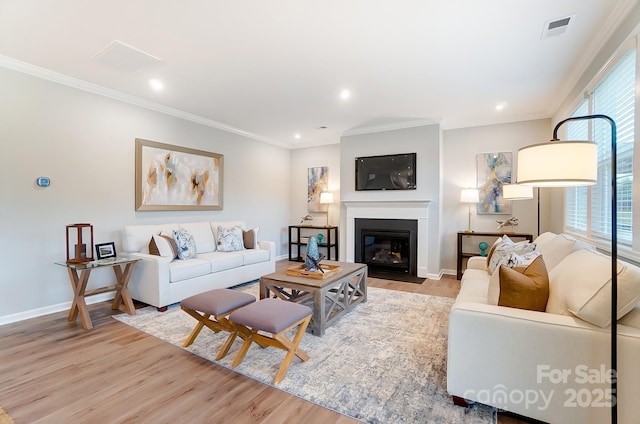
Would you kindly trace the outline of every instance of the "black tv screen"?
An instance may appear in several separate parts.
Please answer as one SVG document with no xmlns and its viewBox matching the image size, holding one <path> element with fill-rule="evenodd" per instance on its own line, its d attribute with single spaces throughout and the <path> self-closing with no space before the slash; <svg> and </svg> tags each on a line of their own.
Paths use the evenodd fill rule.
<svg viewBox="0 0 640 424">
<path fill-rule="evenodd" d="M 378 156 L 360 157 L 355 159 L 355 187 L 356 191 L 372 190 L 411 190 L 416 189 L 416 153 L 408 153 L 406 154 L 399 154 Z"/>
</svg>

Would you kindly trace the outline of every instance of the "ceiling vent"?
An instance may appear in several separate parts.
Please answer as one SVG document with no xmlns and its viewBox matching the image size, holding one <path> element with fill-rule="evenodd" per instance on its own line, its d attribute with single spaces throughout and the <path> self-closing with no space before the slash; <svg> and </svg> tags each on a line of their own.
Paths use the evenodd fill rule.
<svg viewBox="0 0 640 424">
<path fill-rule="evenodd" d="M 124 72 L 132 73 L 144 67 L 160 62 L 161 60 L 141 50 L 126 44 L 120 41 L 116 40 L 108 45 L 103 49 L 92 57 L 93 61 Z"/>
<path fill-rule="evenodd" d="M 568 29 L 570 22 L 574 19 L 575 15 L 571 15 L 563 18 L 545 22 L 542 33 L 542 39 L 548 38 L 562 34 Z"/>
</svg>

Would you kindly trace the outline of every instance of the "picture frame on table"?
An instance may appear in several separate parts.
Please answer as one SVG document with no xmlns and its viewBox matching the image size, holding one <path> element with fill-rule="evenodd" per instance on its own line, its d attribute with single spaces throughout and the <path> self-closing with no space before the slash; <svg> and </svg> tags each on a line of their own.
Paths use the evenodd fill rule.
<svg viewBox="0 0 640 424">
<path fill-rule="evenodd" d="M 116 258 L 117 254 L 116 253 L 115 244 L 116 243 L 112 242 L 97 244 L 95 246 L 97 260 L 112 258 Z"/>
</svg>

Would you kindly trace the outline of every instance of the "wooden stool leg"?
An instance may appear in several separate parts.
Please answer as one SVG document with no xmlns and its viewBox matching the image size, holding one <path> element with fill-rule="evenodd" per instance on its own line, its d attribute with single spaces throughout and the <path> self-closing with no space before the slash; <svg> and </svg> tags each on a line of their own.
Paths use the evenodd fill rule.
<svg viewBox="0 0 640 424">
<path fill-rule="evenodd" d="M 310 357 L 304 352 L 298 348 L 303 336 L 312 316 L 307 316 L 303 321 L 299 323 L 299 327 L 294 337 L 293 341 L 288 340 L 285 335 L 284 331 L 273 336 L 279 342 L 280 342 L 287 352 L 287 353 L 276 375 L 273 380 L 274 384 L 280 383 L 286 374 L 294 356 L 298 356 L 302 361 L 307 361 Z"/>
<path fill-rule="evenodd" d="M 253 341 L 253 337 L 257 332 L 253 330 L 250 330 L 250 334 L 244 338 L 243 344 L 232 362 L 231 367 L 235 367 L 241 363 L 246 355 Z"/>
<path fill-rule="evenodd" d="M 183 310 L 193 317 L 198 321 L 196 325 L 187 338 L 183 344 L 183 347 L 187 347 L 191 345 L 195 340 L 201 331 L 204 326 L 204 321 L 209 319 L 210 315 L 206 314 L 200 315 L 197 311 L 183 307 L 182 308 Z"/>
</svg>

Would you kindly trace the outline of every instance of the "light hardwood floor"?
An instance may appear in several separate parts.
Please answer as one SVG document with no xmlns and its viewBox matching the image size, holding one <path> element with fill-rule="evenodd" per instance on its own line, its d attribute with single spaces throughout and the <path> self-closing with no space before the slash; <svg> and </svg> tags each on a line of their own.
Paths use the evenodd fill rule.
<svg viewBox="0 0 640 424">
<path fill-rule="evenodd" d="M 14 419 L 16 423 L 166 423 L 170 422 L 209 423 L 266 423 L 345 424 L 357 421 L 298 398 L 224 368 L 136 330 L 111 318 L 110 303 L 104 302 L 89 306 L 94 328 L 86 332 L 78 322 L 67 322 L 65 311 L 0 327 L 0 404 Z M 421 285 L 370 278 L 369 286 L 448 297 L 456 297 L 461 283 L 450 276 L 439 281 L 427 280 Z M 500 424 L 513 424 L 526 422 L 500 414 Z M 284 268 L 290 263 L 280 260 L 277 267 Z"/>
</svg>

